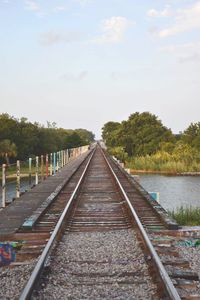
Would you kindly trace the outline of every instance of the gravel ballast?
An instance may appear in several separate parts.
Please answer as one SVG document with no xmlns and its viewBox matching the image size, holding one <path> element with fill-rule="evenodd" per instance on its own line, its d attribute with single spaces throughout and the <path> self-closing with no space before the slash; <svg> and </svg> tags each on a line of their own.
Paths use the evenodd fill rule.
<svg viewBox="0 0 200 300">
<path fill-rule="evenodd" d="M 74 233 L 69 233 L 65 235 L 51 258 L 50 265 L 47 270 L 43 275 L 39 290 L 34 294 L 33 299 L 154 299 L 158 299 L 156 295 L 157 288 L 150 277 L 148 272 L 148 268 L 143 254 L 137 241 L 134 231 L 131 229 L 127 230 L 108 232 Z"/>
<path fill-rule="evenodd" d="M 29 278 L 32 271 L 36 262 L 36 260 L 32 260 L 31 263 L 29 260 L 26 265 L 25 261 L 23 265 L 12 267 L 14 268 L 7 268 L 5 267 L 0 269 L 0 280 L 1 284 L 0 293 L 0 299 L 5 300 L 15 299 L 19 299 L 19 297 L 24 286 Z"/>
</svg>

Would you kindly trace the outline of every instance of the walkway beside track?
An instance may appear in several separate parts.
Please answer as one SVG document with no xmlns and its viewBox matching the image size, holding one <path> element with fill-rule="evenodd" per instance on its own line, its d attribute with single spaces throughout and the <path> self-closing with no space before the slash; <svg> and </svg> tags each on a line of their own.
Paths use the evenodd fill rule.
<svg viewBox="0 0 200 300">
<path fill-rule="evenodd" d="M 23 194 L 20 198 L 15 200 L 9 205 L 7 207 L 0 211 L 0 240 L 11 237 L 22 225 L 26 219 L 46 201 L 51 198 L 55 196 L 60 189 L 64 186 L 74 172 L 79 166 L 83 161 L 90 151 L 87 151 L 75 160 L 71 161 L 64 167 L 54 176 L 49 177 L 40 183 L 29 191 Z"/>
</svg>

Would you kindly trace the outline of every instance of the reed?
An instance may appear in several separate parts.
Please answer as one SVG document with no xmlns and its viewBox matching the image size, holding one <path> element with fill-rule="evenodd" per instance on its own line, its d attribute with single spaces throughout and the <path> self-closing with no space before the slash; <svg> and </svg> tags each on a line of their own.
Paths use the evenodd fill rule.
<svg viewBox="0 0 200 300">
<path fill-rule="evenodd" d="M 194 160 L 191 164 L 187 164 L 183 161 L 167 160 L 158 159 L 156 156 L 152 155 L 152 156 L 147 155 L 147 156 L 140 157 L 130 158 L 126 161 L 126 167 L 132 169 L 136 170 L 157 171 L 163 171 L 175 173 L 190 172 L 200 172 L 200 163 L 195 161 Z"/>
<path fill-rule="evenodd" d="M 194 207 L 188 206 L 190 207 L 184 207 L 182 206 L 176 209 L 168 213 L 172 216 L 171 217 L 175 219 L 179 225 L 186 226 L 196 226 L 200 225 L 200 207 Z"/>
</svg>

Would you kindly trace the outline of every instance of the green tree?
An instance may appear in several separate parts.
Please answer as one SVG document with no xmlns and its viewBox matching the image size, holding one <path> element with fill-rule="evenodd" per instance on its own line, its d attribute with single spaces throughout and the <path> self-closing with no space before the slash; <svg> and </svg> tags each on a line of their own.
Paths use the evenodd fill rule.
<svg viewBox="0 0 200 300">
<path fill-rule="evenodd" d="M 197 160 L 198 162 L 199 158 L 199 152 L 193 147 L 192 147 L 188 144 L 182 142 L 182 141 L 178 141 L 174 149 L 172 154 L 175 161 L 183 161 L 188 167 L 193 161 Z"/>
<path fill-rule="evenodd" d="M 102 137 L 108 148 L 109 147 L 113 147 L 120 146 L 119 139 L 119 134 L 121 126 L 121 124 L 117 122 L 108 122 L 103 126 L 102 131 Z"/>
<path fill-rule="evenodd" d="M 187 129 L 183 132 L 181 140 L 185 143 L 186 143 L 199 150 L 200 150 L 200 122 L 196 122 L 198 123 L 191 123 Z"/>
<path fill-rule="evenodd" d="M 11 157 L 16 157 L 17 153 L 17 149 L 16 145 L 9 140 L 7 139 L 5 139 L 0 142 L 0 156 L 4 158 L 5 158 L 7 165 L 9 165 L 10 164 L 9 159 Z"/>
<path fill-rule="evenodd" d="M 129 156 L 138 156 L 149 155 L 153 154 L 160 149 L 160 142 L 173 142 L 174 138 L 171 130 L 164 126 L 160 120 L 154 115 L 148 112 L 141 113 L 137 112 L 131 115 L 127 121 L 123 121 L 120 133 L 120 142 Z"/>
</svg>

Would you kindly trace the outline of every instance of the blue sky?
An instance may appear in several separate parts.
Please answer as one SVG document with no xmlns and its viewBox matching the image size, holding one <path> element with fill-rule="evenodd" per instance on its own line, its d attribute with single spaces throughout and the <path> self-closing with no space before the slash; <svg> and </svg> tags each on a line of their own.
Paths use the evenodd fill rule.
<svg viewBox="0 0 200 300">
<path fill-rule="evenodd" d="M 46 121 L 55 121 L 59 127 L 70 128 L 86 128 L 96 133 L 99 139 L 102 125 L 108 121 L 121 121 L 136 111 L 149 111 L 157 115 L 163 122 L 175 132 L 183 130 L 192 122 L 200 121 L 199 115 L 200 75 L 200 1 L 184 0 L 147 0 L 53 0 L 0 0 L 0 112 L 6 112 L 19 118 L 25 116 L 30 120 L 46 124 Z"/>
</svg>

